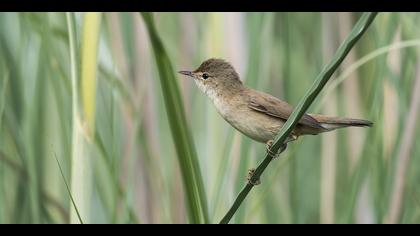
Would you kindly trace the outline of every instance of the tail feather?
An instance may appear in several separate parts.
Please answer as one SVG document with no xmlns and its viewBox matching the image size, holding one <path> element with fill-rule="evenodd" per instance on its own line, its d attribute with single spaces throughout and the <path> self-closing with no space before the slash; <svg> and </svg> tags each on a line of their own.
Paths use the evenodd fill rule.
<svg viewBox="0 0 420 236">
<path fill-rule="evenodd" d="M 309 114 L 318 121 L 323 127 L 329 131 L 332 130 L 340 128 L 351 127 L 370 127 L 374 124 L 373 123 L 367 120 L 357 119 L 347 118 L 337 117 L 333 117 L 315 114 Z"/>
</svg>

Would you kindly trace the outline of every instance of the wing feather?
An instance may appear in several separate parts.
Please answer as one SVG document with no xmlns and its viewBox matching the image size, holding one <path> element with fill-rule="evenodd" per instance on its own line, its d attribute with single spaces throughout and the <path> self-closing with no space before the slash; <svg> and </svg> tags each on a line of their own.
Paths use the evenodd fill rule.
<svg viewBox="0 0 420 236">
<path fill-rule="evenodd" d="M 293 111 L 293 107 L 289 104 L 269 94 L 253 90 L 248 103 L 248 107 L 256 111 L 261 112 L 270 116 L 282 119 L 287 120 Z M 298 124 L 306 126 L 317 129 L 325 129 L 317 120 L 308 114 L 304 114 L 300 120 L 299 120 Z"/>
</svg>

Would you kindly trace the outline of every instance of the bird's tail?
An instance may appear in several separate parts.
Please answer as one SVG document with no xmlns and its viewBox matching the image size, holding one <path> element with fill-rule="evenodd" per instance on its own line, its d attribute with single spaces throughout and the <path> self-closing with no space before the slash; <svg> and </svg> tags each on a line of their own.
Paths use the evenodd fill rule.
<svg viewBox="0 0 420 236">
<path fill-rule="evenodd" d="M 317 120 L 327 131 L 329 131 L 341 128 L 350 127 L 370 127 L 374 124 L 373 123 L 369 121 L 360 119 L 344 118 L 340 117 L 333 117 L 315 114 L 310 114 L 310 116 L 311 116 Z"/>
</svg>

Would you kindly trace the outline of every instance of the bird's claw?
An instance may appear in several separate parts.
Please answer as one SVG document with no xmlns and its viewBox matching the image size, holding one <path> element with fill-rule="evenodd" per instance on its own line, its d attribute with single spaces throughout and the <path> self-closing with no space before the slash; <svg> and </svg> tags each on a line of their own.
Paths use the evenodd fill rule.
<svg viewBox="0 0 420 236">
<path fill-rule="evenodd" d="M 261 184 L 261 182 L 259 178 L 257 180 L 253 181 L 252 178 L 254 174 L 255 170 L 256 169 L 251 168 L 253 169 L 249 169 L 248 171 L 247 178 L 248 183 L 254 186 Z"/>
<path fill-rule="evenodd" d="M 271 149 L 271 148 L 273 144 L 273 140 L 269 140 L 266 144 L 266 151 L 268 155 L 274 159 L 278 157 L 280 153 L 282 153 L 287 147 L 287 143 L 283 144 L 277 153 L 273 152 Z"/>
</svg>

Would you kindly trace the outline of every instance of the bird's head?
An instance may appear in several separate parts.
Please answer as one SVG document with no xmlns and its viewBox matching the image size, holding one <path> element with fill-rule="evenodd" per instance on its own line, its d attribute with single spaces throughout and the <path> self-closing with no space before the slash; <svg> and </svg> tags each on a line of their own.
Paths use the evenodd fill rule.
<svg viewBox="0 0 420 236">
<path fill-rule="evenodd" d="M 216 59 L 212 58 L 205 61 L 194 71 L 179 71 L 180 74 L 186 75 L 193 78 L 198 87 L 205 93 L 209 96 L 209 93 L 217 93 L 232 92 L 242 87 L 242 82 L 241 82 L 237 73 L 231 64 L 221 59 Z"/>
</svg>

